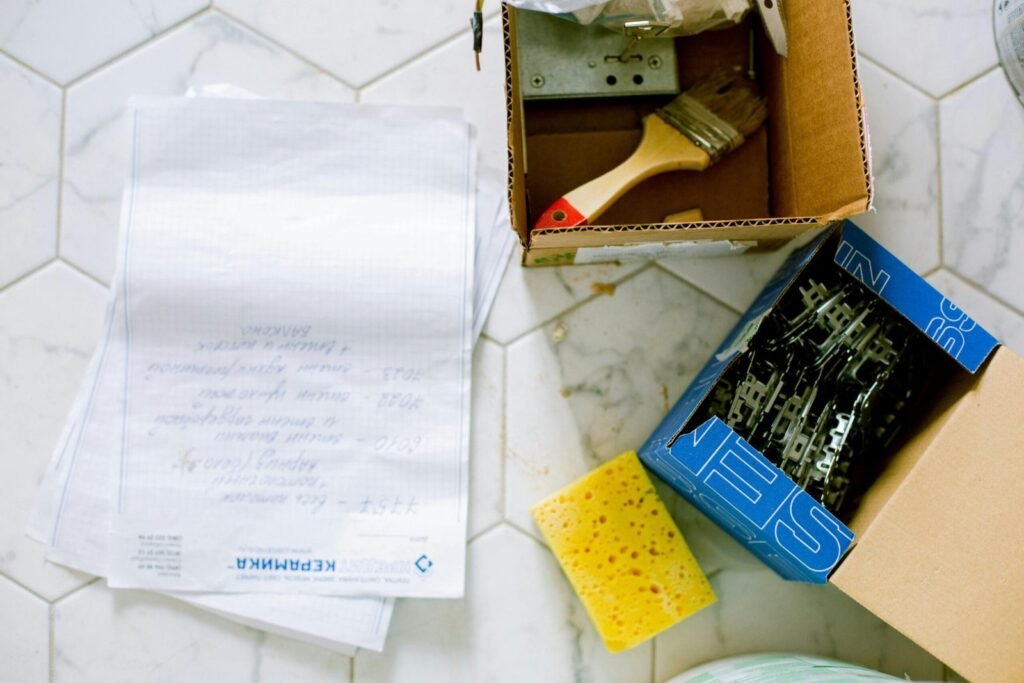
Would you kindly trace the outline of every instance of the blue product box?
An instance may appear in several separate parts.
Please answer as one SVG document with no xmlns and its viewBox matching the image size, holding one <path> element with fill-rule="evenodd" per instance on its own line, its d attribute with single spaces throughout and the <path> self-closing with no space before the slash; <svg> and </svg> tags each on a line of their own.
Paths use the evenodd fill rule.
<svg viewBox="0 0 1024 683">
<path fill-rule="evenodd" d="M 726 370 L 757 341 L 761 323 L 810 264 L 826 259 L 854 277 L 932 341 L 967 372 L 974 375 L 999 344 L 994 337 L 853 223 L 848 221 L 827 230 L 789 257 L 638 453 L 645 465 L 785 579 L 824 584 L 854 542 L 854 533 L 832 513 L 717 417 L 692 425 L 694 414 Z"/>
</svg>

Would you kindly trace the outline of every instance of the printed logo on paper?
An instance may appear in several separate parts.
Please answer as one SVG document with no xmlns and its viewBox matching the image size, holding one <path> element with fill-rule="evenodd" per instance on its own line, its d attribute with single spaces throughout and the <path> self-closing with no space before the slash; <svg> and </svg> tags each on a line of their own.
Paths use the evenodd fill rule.
<svg viewBox="0 0 1024 683">
<path fill-rule="evenodd" d="M 426 554 L 422 554 L 414 563 L 415 567 L 418 569 L 421 574 L 426 574 L 430 569 L 434 565 L 432 561 Z"/>
</svg>

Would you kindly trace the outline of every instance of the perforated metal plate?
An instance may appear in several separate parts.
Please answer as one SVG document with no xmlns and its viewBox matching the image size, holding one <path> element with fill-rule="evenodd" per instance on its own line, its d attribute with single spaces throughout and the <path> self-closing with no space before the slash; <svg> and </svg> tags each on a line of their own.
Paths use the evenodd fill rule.
<svg viewBox="0 0 1024 683">
<path fill-rule="evenodd" d="M 517 10 L 516 23 L 516 47 L 520 72 L 521 91 L 524 99 L 548 99 L 678 94 L 679 89 L 674 40 L 670 38 L 647 37 L 637 40 L 599 26 L 582 26 L 569 20 L 538 12 Z"/>
</svg>

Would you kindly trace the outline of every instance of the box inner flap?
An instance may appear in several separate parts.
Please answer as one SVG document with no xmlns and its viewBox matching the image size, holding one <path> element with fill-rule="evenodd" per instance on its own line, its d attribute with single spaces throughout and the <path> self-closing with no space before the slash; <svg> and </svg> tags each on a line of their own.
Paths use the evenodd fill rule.
<svg viewBox="0 0 1024 683">
<path fill-rule="evenodd" d="M 923 431 L 913 454 L 912 468 L 900 480 L 890 479 L 884 506 L 875 509 L 856 546 L 832 576 L 833 584 L 963 675 L 973 680 L 1024 680 L 1024 660 L 1020 649 L 1024 639 L 1024 527 L 1021 523 L 1022 497 L 1019 486 L 1024 480 L 1024 393 L 1024 359 L 1000 347 L 973 386 L 954 404 L 938 411 L 937 426 Z"/>
<path fill-rule="evenodd" d="M 816 0 L 786 0 L 785 9 L 790 46 L 788 59 L 782 59 L 764 49 L 764 87 L 769 96 L 770 157 L 772 162 L 773 214 L 777 216 L 839 216 L 865 211 L 870 200 L 870 164 L 863 127 L 860 86 L 856 74 L 852 38 L 852 30 L 847 3 Z"/>
</svg>

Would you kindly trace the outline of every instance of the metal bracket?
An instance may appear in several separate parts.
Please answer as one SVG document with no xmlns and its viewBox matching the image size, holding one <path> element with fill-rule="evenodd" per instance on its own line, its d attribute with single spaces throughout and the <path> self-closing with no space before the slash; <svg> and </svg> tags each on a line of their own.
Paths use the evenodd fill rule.
<svg viewBox="0 0 1024 683">
<path fill-rule="evenodd" d="M 679 92 L 675 45 L 673 39 L 655 37 L 665 29 L 648 23 L 632 27 L 630 35 L 623 35 L 600 26 L 583 26 L 566 19 L 539 12 L 516 10 L 516 43 L 521 92 L 524 100 L 649 95 L 673 95 Z"/>
</svg>

